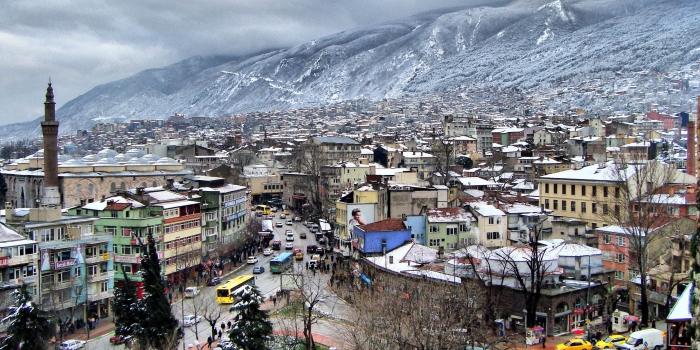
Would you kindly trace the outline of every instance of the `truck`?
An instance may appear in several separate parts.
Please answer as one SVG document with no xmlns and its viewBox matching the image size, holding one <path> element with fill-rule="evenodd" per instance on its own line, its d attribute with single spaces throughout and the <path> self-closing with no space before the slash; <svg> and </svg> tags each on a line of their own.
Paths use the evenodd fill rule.
<svg viewBox="0 0 700 350">
<path fill-rule="evenodd" d="M 274 227 L 273 223 L 271 219 L 266 219 L 261 221 L 261 233 L 264 232 L 270 234 L 272 234 Z"/>
<path fill-rule="evenodd" d="M 659 350 L 664 347 L 664 333 L 658 329 L 650 328 L 631 333 L 627 342 L 620 344 L 615 344 L 615 347 L 620 350 Z"/>
</svg>

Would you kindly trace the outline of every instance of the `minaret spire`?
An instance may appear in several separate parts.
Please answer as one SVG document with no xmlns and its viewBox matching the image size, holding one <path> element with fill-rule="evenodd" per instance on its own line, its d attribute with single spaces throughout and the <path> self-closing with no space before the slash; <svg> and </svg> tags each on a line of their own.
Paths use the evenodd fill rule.
<svg viewBox="0 0 700 350">
<path fill-rule="evenodd" d="M 41 199 L 41 204 L 53 207 L 60 208 L 61 204 L 58 181 L 58 162 L 57 158 L 58 148 L 57 138 L 59 125 L 59 122 L 55 120 L 55 105 L 53 89 L 49 78 L 49 83 L 47 88 L 45 106 L 45 119 L 41 124 L 43 137 L 44 153 L 43 165 L 44 171 L 44 182 L 43 195 Z"/>
</svg>

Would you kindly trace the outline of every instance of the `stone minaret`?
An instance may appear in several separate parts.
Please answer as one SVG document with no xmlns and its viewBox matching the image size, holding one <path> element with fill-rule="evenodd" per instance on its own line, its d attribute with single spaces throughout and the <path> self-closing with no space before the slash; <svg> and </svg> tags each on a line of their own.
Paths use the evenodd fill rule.
<svg viewBox="0 0 700 350">
<path fill-rule="evenodd" d="M 47 89 L 45 107 L 45 120 L 41 124 L 43 137 L 44 155 L 43 168 L 44 166 L 44 179 L 43 194 L 41 198 L 41 204 L 53 207 L 60 208 L 61 204 L 58 181 L 58 162 L 57 158 L 58 148 L 57 136 L 58 134 L 59 122 L 55 120 L 55 106 L 53 90 L 50 82 Z"/>
</svg>

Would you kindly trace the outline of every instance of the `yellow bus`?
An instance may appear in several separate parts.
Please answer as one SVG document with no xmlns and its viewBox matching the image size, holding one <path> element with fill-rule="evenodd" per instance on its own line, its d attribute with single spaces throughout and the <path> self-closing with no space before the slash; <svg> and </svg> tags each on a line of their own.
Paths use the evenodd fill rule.
<svg viewBox="0 0 700 350">
<path fill-rule="evenodd" d="M 256 205 L 255 210 L 258 213 L 260 213 L 260 215 L 270 215 L 271 213 L 271 208 L 270 206 L 264 205 L 260 204 L 262 205 Z"/>
<path fill-rule="evenodd" d="M 243 275 L 234 278 L 228 281 L 223 285 L 219 286 L 216 290 L 216 299 L 217 303 L 222 304 L 230 304 L 234 303 L 232 293 L 239 288 L 245 285 L 255 286 L 255 279 L 254 275 Z"/>
</svg>

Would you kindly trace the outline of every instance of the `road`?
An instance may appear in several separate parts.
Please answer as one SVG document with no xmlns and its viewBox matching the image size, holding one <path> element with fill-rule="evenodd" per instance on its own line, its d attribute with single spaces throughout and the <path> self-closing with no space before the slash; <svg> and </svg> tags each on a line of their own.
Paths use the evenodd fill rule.
<svg viewBox="0 0 700 350">
<path fill-rule="evenodd" d="M 272 251 L 278 253 L 292 250 L 285 250 L 285 229 L 292 229 L 295 234 L 293 244 L 294 248 L 301 248 L 304 253 L 304 261 L 294 261 L 293 269 L 287 272 L 293 271 L 306 274 L 304 281 L 305 287 L 318 296 L 321 301 L 316 305 L 316 310 L 322 313 L 331 314 L 344 319 L 349 311 L 349 306 L 344 301 L 324 289 L 331 275 L 318 273 L 314 274 L 310 271 L 305 269 L 305 264 L 310 258 L 310 254 L 306 254 L 307 245 L 314 244 L 318 245 L 314 237 L 302 223 L 293 222 L 293 225 L 286 225 L 274 228 L 275 239 L 282 240 L 282 251 Z M 197 308 L 201 310 L 205 307 L 217 307 L 221 309 L 221 316 L 217 322 L 217 331 L 222 321 L 226 322 L 233 316 L 228 310 L 230 305 L 219 305 L 215 303 L 215 292 L 216 286 L 202 286 L 201 291 L 195 300 L 189 299 L 173 304 L 172 311 L 176 318 L 181 319 L 184 305 L 184 314 L 194 314 L 193 309 Z M 264 256 L 258 251 L 259 262 L 254 265 L 248 265 L 239 270 L 233 275 L 229 275 L 222 278 L 224 281 L 240 275 L 251 274 L 254 266 L 258 265 L 264 267 L 266 272 L 256 275 L 256 285 L 262 294 L 268 297 L 280 290 L 280 275 L 269 273 L 269 262 L 273 256 Z M 211 334 L 211 325 L 204 319 L 195 326 L 185 328 L 185 348 L 190 344 L 204 343 Z M 86 349 L 123 349 L 123 346 L 113 346 L 109 344 L 110 334 L 88 341 Z M 332 327 L 319 327 L 319 330 L 328 329 L 328 337 L 333 335 Z M 279 219 L 279 212 L 273 221 L 284 223 L 285 219 Z M 302 239 L 298 236 L 302 232 L 307 233 L 307 238 Z M 205 312 L 199 310 L 198 315 Z"/>
</svg>

